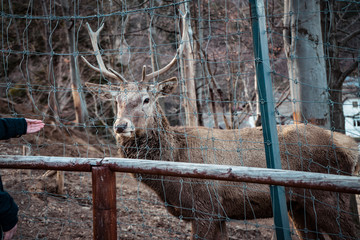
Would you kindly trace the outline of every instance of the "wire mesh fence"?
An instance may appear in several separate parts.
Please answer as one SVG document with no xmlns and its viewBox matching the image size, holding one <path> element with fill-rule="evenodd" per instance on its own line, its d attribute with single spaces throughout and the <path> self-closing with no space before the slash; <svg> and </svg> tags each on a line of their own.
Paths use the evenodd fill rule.
<svg viewBox="0 0 360 240">
<path fill-rule="evenodd" d="M 262 133 L 256 126 L 261 126 L 260 105 L 268 100 L 258 95 L 255 73 L 257 61 L 254 56 L 250 9 L 249 1 L 134 1 L 130 2 L 110 1 L 11 1 L 1 1 L 0 113 L 2 118 L 24 117 L 42 119 L 46 124 L 44 130 L 38 133 L 0 142 L 1 155 L 59 156 L 78 157 L 112 157 L 119 156 L 144 159 L 253 166 L 251 160 L 262 167 L 266 167 Z M 283 169 L 350 175 L 355 175 L 359 147 L 339 132 L 358 140 L 360 134 L 359 113 L 359 3 L 355 1 L 265 1 L 266 21 L 274 102 L 274 114 L 277 122 Z M 134 175 L 117 173 L 117 228 L 120 239 L 210 239 L 212 230 L 219 228 L 219 233 L 225 234 L 223 221 L 227 222 L 227 234 L 230 239 L 270 239 L 274 234 L 274 224 L 268 185 L 251 184 L 146 175 L 142 174 Z M 90 174 L 77 172 L 48 172 L 44 170 L 15 170 L 3 169 L 1 173 L 5 188 L 14 198 L 20 209 L 18 229 L 15 239 L 92 239 L 92 191 Z M 355 198 L 347 194 L 292 188 L 286 188 L 287 206 L 290 218 L 299 220 L 290 226 L 293 239 L 304 238 L 358 239 L 358 235 L 352 233 L 359 220 Z M 116 137 L 115 131 L 134 131 L 142 142 L 127 142 L 126 138 Z M 152 76 L 148 83 L 141 83 L 143 76 L 162 69 L 175 58 L 176 63 L 164 73 Z M 94 33 L 103 25 L 94 45 L 90 39 L 87 22 Z M 103 60 L 105 67 L 94 71 L 80 58 L 83 57 L 96 68 L 100 68 L 97 55 Z M 171 85 L 161 83 L 176 76 L 177 89 L 167 92 Z M 153 116 L 160 116 L 152 126 L 145 122 Z M 159 102 L 151 108 L 145 107 L 147 103 L 152 104 L 155 97 Z M 313 130 L 313 125 L 318 125 L 330 131 Z M 205 235 L 201 235 L 200 222 L 206 226 Z M 286 125 L 302 122 L 306 124 L 291 128 Z M 130 82 L 137 82 L 133 86 L 125 85 L 123 78 Z M 123 114 L 132 121 L 121 122 Z M 329 222 L 330 229 L 325 229 L 323 221 Z M 152 190 L 152 185 L 160 186 L 160 191 Z M 96 87 L 84 83 L 103 84 Z M 168 95 L 160 99 L 159 93 Z M 63 173 L 65 181 L 60 185 Z"/>
</svg>

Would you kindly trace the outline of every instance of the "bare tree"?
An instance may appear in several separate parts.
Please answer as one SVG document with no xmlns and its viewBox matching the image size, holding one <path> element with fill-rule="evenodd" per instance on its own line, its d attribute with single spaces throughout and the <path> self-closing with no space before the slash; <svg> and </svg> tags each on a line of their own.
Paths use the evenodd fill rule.
<svg viewBox="0 0 360 240">
<path fill-rule="evenodd" d="M 313 0 L 306 1 L 290 0 L 285 0 L 284 13 L 284 28 L 283 35 L 285 46 L 285 50 L 288 61 L 287 63 L 290 81 L 290 86 L 293 105 L 293 113 L 294 121 L 305 121 L 324 126 L 329 127 L 330 123 L 328 101 L 328 96 L 326 78 L 326 70 L 322 42 L 320 14 L 320 5 L 319 1 Z"/>
<path fill-rule="evenodd" d="M 359 28 L 360 22 L 360 18 L 359 14 L 352 14 L 355 12 L 359 13 L 359 7 L 357 3 L 348 3 L 331 0 L 322 2 L 322 18 L 324 45 L 324 50 L 327 57 L 326 65 L 328 78 L 328 84 L 330 91 L 331 108 L 330 110 L 331 126 L 337 131 L 343 132 L 345 129 L 345 120 L 342 106 L 343 98 L 342 86 L 346 78 L 356 70 L 359 68 L 360 49 L 360 32 Z"/>
<path fill-rule="evenodd" d="M 185 109 L 186 117 L 186 126 L 198 126 L 197 115 L 196 95 L 195 80 L 195 60 L 196 52 L 193 35 L 190 17 L 190 11 L 188 3 L 183 3 L 185 4 L 180 5 L 180 14 L 185 15 L 185 17 L 182 17 L 182 25 L 183 29 L 187 24 L 186 29 L 188 29 L 185 34 L 185 38 L 180 40 L 184 41 L 184 53 L 180 55 L 182 56 L 180 63 L 181 67 L 181 72 L 182 78 L 180 82 L 182 87 L 182 93 L 184 97 L 184 101 L 183 104 Z"/>
</svg>

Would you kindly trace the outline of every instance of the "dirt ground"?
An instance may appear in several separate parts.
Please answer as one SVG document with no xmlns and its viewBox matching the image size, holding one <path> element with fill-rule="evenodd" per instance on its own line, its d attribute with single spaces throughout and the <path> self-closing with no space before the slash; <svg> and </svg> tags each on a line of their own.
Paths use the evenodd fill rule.
<svg viewBox="0 0 360 240">
<path fill-rule="evenodd" d="M 13 197 L 19 206 L 19 221 L 17 234 L 14 239 L 92 239 L 92 199 L 91 174 L 83 172 L 65 172 L 65 195 L 58 195 L 55 176 L 44 176 L 45 170 L 20 170 L 2 169 L 1 173 L 5 188 Z M 118 239 L 190 239 L 190 225 L 170 215 L 153 191 L 137 181 L 127 173 L 117 173 L 117 213 Z M 30 155 L 90 157 L 116 156 L 116 146 L 102 141 L 88 132 L 69 128 L 55 130 L 48 127 L 47 131 L 37 135 L 23 137 L 0 142 L 0 153 L 7 155 L 18 155 L 29 154 L 29 149 L 31 149 Z M 228 224 L 228 231 L 230 239 L 271 239 L 274 233 L 273 228 L 273 219 L 259 219 L 248 221 L 233 221 Z"/>
</svg>

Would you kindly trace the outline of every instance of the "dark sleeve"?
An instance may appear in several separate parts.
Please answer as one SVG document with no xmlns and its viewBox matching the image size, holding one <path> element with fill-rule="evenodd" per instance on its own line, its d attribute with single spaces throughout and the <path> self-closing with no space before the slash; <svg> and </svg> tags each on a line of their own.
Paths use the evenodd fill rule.
<svg viewBox="0 0 360 240">
<path fill-rule="evenodd" d="M 0 118 L 0 140 L 3 140 L 15 137 L 20 137 L 20 136 L 25 134 L 27 130 L 27 124 L 25 119 L 23 118 Z"/>
<path fill-rule="evenodd" d="M 2 228 L 3 231 L 6 232 L 10 230 L 17 224 L 18 220 L 18 207 L 11 196 L 6 192 L 2 191 L 0 191 L 0 224 Z"/>
</svg>

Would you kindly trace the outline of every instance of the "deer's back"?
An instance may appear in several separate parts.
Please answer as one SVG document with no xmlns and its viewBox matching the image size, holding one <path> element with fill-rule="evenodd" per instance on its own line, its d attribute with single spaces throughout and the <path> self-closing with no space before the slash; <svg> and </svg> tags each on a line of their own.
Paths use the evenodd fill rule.
<svg viewBox="0 0 360 240">
<path fill-rule="evenodd" d="M 346 172 L 350 172 L 357 158 L 357 144 L 349 137 L 339 133 L 335 133 L 315 126 L 309 125 L 298 124 L 292 125 L 278 126 L 278 135 L 281 159 L 283 169 L 306 171 L 326 172 L 329 166 L 333 168 L 341 169 Z M 181 132 L 187 147 L 180 149 L 180 161 L 186 162 L 216 164 L 248 166 L 253 167 L 266 167 L 266 163 L 264 147 L 263 130 L 261 127 L 230 130 L 213 129 L 201 127 L 196 128 L 178 128 L 177 131 Z"/>
</svg>

